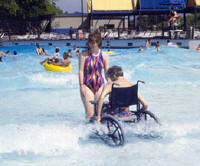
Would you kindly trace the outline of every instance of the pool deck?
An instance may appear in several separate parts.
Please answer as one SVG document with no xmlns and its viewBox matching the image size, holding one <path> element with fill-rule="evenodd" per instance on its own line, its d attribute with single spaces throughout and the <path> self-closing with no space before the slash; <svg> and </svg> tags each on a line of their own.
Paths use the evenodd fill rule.
<svg viewBox="0 0 200 166">
<path fill-rule="evenodd" d="M 10 46 L 23 45 L 35 45 L 36 43 L 40 43 L 40 45 L 59 46 L 72 46 L 76 45 L 78 47 L 83 47 L 81 48 L 87 47 L 87 40 L 13 40 L 11 41 L 0 41 L 0 47 Z M 112 39 L 108 40 L 103 40 L 102 47 L 105 48 L 139 48 L 141 44 L 142 45 L 145 46 L 145 43 L 147 39 Z M 175 40 L 170 40 L 171 43 L 178 45 L 178 47 L 183 48 L 194 50 L 197 48 L 200 43 L 200 40 L 188 39 L 174 39 Z M 159 41 L 161 45 L 167 45 L 167 39 L 152 39 L 151 41 L 151 45 L 153 46 L 155 45 L 157 41 Z"/>
</svg>

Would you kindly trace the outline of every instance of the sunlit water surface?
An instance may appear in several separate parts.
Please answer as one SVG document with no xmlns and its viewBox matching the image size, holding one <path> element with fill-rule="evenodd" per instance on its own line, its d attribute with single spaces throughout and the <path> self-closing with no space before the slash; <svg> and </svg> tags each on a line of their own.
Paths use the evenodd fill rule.
<svg viewBox="0 0 200 166">
<path fill-rule="evenodd" d="M 155 166 L 159 165 L 166 166 L 178 165 L 185 166 L 198 166 L 200 162 L 200 54 L 192 51 L 178 48 L 168 47 L 161 47 L 161 52 L 157 53 L 154 47 L 141 53 L 137 53 L 137 49 L 120 49 L 112 50 L 116 53 L 110 56 L 110 66 L 115 65 L 121 65 L 125 74 L 125 78 L 134 82 L 138 80 L 144 80 L 146 84 L 141 84 L 139 88 L 143 96 L 148 103 L 149 109 L 159 117 L 162 123 L 162 127 L 156 127 L 149 130 L 145 129 L 143 125 L 129 126 L 124 126 L 126 141 L 125 147 L 113 148 L 105 145 L 102 141 L 97 138 L 91 138 L 91 134 L 94 127 L 86 124 L 84 120 L 84 112 L 83 105 L 80 99 L 78 81 L 78 57 L 70 58 L 73 66 L 73 71 L 62 73 L 56 73 L 47 71 L 37 62 L 45 57 L 36 55 L 34 46 L 18 46 L 12 47 L 0 48 L 3 51 L 11 50 L 11 52 L 17 49 L 18 55 L 17 59 L 13 59 L 13 55 L 3 58 L 3 62 L 0 65 L 0 165 L 7 166 L 71 166 L 108 166 L 113 165 L 120 166 L 124 165 L 151 166 Z M 48 50 L 48 54 L 53 54 L 55 47 L 41 46 Z M 61 54 L 71 47 L 59 47 Z"/>
</svg>

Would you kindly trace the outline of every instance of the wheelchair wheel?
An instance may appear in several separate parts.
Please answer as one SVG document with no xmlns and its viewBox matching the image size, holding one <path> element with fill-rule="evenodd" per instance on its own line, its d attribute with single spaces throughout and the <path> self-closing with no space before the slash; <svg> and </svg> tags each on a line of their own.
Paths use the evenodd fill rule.
<svg viewBox="0 0 200 166">
<path fill-rule="evenodd" d="M 137 122 L 144 121 L 152 121 L 156 123 L 157 124 L 161 125 L 161 124 L 159 120 L 152 112 L 145 110 L 144 110 L 139 113 L 136 111 L 131 111 L 132 114 L 137 116 L 138 118 L 137 117 Z"/>
<path fill-rule="evenodd" d="M 101 120 L 101 124 L 102 124 L 104 128 L 103 133 L 100 137 L 107 145 L 112 146 L 122 146 L 124 143 L 125 142 L 124 135 L 122 128 L 119 122 L 115 118 L 110 115 L 105 115 L 107 116 L 103 116 Z"/>
</svg>

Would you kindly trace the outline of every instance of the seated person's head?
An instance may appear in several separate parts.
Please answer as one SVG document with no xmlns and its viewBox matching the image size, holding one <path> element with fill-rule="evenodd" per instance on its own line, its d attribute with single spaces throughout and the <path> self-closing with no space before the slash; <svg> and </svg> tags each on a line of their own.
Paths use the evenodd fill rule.
<svg viewBox="0 0 200 166">
<path fill-rule="evenodd" d="M 121 67 L 119 66 L 114 66 L 110 67 L 106 73 L 106 77 L 110 79 L 112 80 L 110 81 L 115 81 L 119 78 L 117 77 L 123 77 L 123 72 Z"/>
<path fill-rule="evenodd" d="M 17 52 L 15 51 L 12 53 L 15 55 L 17 55 Z"/>
<path fill-rule="evenodd" d="M 64 61 L 66 59 L 68 59 L 68 53 L 66 52 L 63 53 L 63 57 Z"/>
</svg>

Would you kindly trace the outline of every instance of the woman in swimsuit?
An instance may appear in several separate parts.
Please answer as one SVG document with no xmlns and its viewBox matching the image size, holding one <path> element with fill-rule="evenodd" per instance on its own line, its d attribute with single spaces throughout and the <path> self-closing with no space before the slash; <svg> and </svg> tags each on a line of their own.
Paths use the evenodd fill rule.
<svg viewBox="0 0 200 166">
<path fill-rule="evenodd" d="M 122 68 L 118 66 L 112 66 L 111 69 L 110 67 L 106 73 L 106 77 L 108 81 L 103 90 L 99 99 L 97 111 L 97 122 L 100 122 L 101 120 L 101 114 L 102 108 L 104 104 L 104 100 L 106 96 L 110 94 L 112 90 L 112 86 L 114 82 L 115 83 L 119 85 L 118 88 L 130 87 L 134 85 L 130 82 L 124 79 L 123 74 Z M 116 108 L 116 109 L 111 111 L 111 108 L 109 104 L 105 104 L 106 108 L 106 112 L 112 115 L 116 118 L 131 116 L 131 114 L 128 107 L 126 107 Z M 138 93 L 138 98 L 141 104 L 142 104 L 142 108 L 140 109 L 144 110 L 147 109 L 148 106 L 146 102 L 143 98 L 139 92 Z"/>
<path fill-rule="evenodd" d="M 94 113 L 93 105 L 89 102 L 92 100 L 98 101 L 99 97 L 103 89 L 104 85 L 104 79 L 102 75 L 102 71 L 104 68 L 104 72 L 106 72 L 108 68 L 108 55 L 103 52 L 102 52 L 101 48 L 102 44 L 101 34 L 97 32 L 96 32 L 89 34 L 88 41 L 88 45 L 89 47 L 87 51 L 84 51 L 80 54 L 79 59 L 79 80 L 81 97 L 85 108 L 86 114 L 86 120 L 91 120 L 89 119 L 93 117 Z"/>
</svg>

